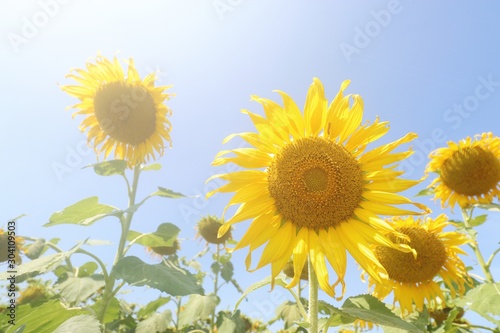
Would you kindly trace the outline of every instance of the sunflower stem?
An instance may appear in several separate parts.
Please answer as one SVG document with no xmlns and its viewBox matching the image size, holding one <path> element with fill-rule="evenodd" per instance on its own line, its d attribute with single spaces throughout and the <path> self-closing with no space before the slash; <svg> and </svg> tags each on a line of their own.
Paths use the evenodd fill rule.
<svg viewBox="0 0 500 333">
<path fill-rule="evenodd" d="M 308 317 L 309 329 L 309 333 L 318 333 L 318 293 L 319 285 L 318 280 L 310 257 L 308 261 L 309 281 L 309 308 Z"/>
<path fill-rule="evenodd" d="M 218 292 L 219 288 L 218 281 L 219 275 L 219 271 L 218 269 L 215 273 L 214 282 L 214 295 L 217 297 Z M 211 332 L 216 332 L 215 327 L 216 329 L 215 320 L 215 313 L 216 309 L 215 308 L 212 310 L 211 319 Z M 217 265 L 220 265 L 220 249 L 219 245 L 221 244 L 216 244 L 216 259 Z"/>
<path fill-rule="evenodd" d="M 461 208 L 465 229 L 467 233 L 468 233 L 472 240 L 469 244 L 472 249 L 481 268 L 485 277 L 486 282 L 490 283 L 494 283 L 495 281 L 490 271 L 489 266 L 484 259 L 478 245 L 477 238 L 477 233 L 473 228 L 471 224 L 473 209 Z"/>
<path fill-rule="evenodd" d="M 124 215 L 120 216 L 121 230 L 121 234 L 117 251 L 114 259 L 113 268 L 122 259 L 125 253 L 125 246 L 128 234 L 134 213 L 134 210 L 128 210 Z M 97 317 L 104 326 L 104 318 L 110 301 L 118 291 L 122 285 L 113 290 L 116 280 L 112 273 L 113 267 L 110 273 L 108 281 L 107 279 L 103 299 L 103 304 Z M 128 209 L 135 205 L 136 196 L 139 178 L 141 170 L 140 165 L 135 165 L 133 172 L 133 180 L 131 186 L 125 176 L 127 185 L 129 201 L 128 202 Z"/>
</svg>

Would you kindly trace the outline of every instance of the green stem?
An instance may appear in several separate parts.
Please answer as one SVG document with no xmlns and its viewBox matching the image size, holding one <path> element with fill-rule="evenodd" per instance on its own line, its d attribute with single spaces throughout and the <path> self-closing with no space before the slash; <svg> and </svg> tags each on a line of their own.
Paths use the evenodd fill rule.
<svg viewBox="0 0 500 333">
<path fill-rule="evenodd" d="M 496 332 L 498 331 L 492 328 L 480 325 L 464 324 L 453 323 L 452 325 L 455 327 L 458 327 L 468 329 L 474 328 L 491 331 L 492 332 Z"/>
<path fill-rule="evenodd" d="M 125 251 L 124 252 L 128 234 L 134 213 L 133 210 L 128 210 L 124 215 L 120 216 L 121 230 L 121 234 L 117 251 L 114 260 L 113 267 L 124 257 Z M 107 308 L 111 300 L 121 287 L 123 284 L 113 290 L 116 280 L 111 273 L 106 281 L 106 285 L 103 297 L 103 305 L 97 317 L 102 324 L 104 324 L 104 319 Z M 140 165 L 135 165 L 133 173 L 133 180 L 131 186 L 126 177 L 124 177 L 127 184 L 129 201 L 128 202 L 128 207 L 129 209 L 136 204 L 135 203 L 139 178 L 140 172 L 141 170 Z"/>
<path fill-rule="evenodd" d="M 133 211 L 128 211 L 125 216 L 126 217 L 120 219 L 122 230 L 121 236 L 118 248 L 113 266 L 121 259 L 123 258 L 124 254 L 124 250 L 127 239 L 128 232 L 130 228 L 131 223 L 134 213 Z M 138 164 L 134 169 L 133 180 L 132 185 L 128 189 L 128 193 L 129 199 L 128 208 L 129 208 L 135 205 L 135 202 L 140 172 L 141 170 Z"/>
<path fill-rule="evenodd" d="M 309 333 L 318 333 L 318 293 L 319 285 L 315 271 L 310 257 L 308 261 L 309 281 L 309 311 L 308 315 L 309 329 Z"/>
<path fill-rule="evenodd" d="M 107 271 L 106 267 L 102 261 L 95 255 L 90 252 L 87 251 L 82 249 L 79 249 L 75 252 L 78 253 L 84 254 L 92 258 L 99 264 L 101 268 L 103 273 L 104 279 L 106 282 L 109 278 L 109 275 Z"/>
<path fill-rule="evenodd" d="M 174 301 L 177 305 L 177 312 L 175 326 L 175 332 L 178 332 L 179 330 L 179 321 L 181 309 L 182 300 L 180 296 L 177 296 L 176 299 L 176 301 Z"/>
<path fill-rule="evenodd" d="M 489 258 L 486 264 L 486 267 L 489 269 L 491 266 L 492 262 L 495 257 L 495 255 L 499 253 L 500 252 L 500 248 L 499 248 L 493 252 Z"/>
<path fill-rule="evenodd" d="M 218 269 L 215 273 L 214 282 L 214 294 L 217 298 L 217 295 L 219 287 L 218 283 L 219 277 L 219 271 Z M 221 244 L 216 244 L 216 261 L 220 268 L 220 249 L 219 245 Z M 212 312 L 211 327 L 211 332 L 216 332 L 214 331 L 215 327 L 215 307 Z"/>
<path fill-rule="evenodd" d="M 484 259 L 480 250 L 479 247 L 476 236 L 477 234 L 473 228 L 470 222 L 472 218 L 473 209 L 462 208 L 462 214 L 464 221 L 465 229 L 467 233 L 468 233 L 472 240 L 469 244 L 475 254 L 477 260 L 485 276 L 486 282 L 491 283 L 495 282 L 493 277 L 489 269 L 489 266 Z"/>
</svg>

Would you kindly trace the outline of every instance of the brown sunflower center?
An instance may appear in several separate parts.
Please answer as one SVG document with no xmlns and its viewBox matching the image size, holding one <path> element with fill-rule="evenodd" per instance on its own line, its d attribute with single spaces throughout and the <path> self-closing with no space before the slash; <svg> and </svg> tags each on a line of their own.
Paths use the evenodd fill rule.
<svg viewBox="0 0 500 333">
<path fill-rule="evenodd" d="M 476 146 L 477 147 L 467 147 L 456 152 L 444 162 L 441 171 L 441 175 L 444 184 L 457 193 L 464 195 L 473 196 L 485 194 L 494 189 L 500 180 L 500 162 L 493 153 Z"/>
<path fill-rule="evenodd" d="M 268 169 L 268 179 L 270 195 L 274 198 L 278 212 L 285 218 L 297 226 L 318 229 L 338 225 L 352 217 L 354 210 L 358 205 L 362 198 L 364 182 L 362 172 L 358 163 L 344 147 L 322 138 L 301 138 L 282 148 Z"/>
<path fill-rule="evenodd" d="M 415 259 L 412 253 L 405 253 L 392 248 L 382 246 L 378 246 L 376 250 L 376 255 L 381 264 L 387 271 L 390 278 L 401 283 L 419 283 L 431 280 L 436 276 L 446 262 L 446 251 L 444 246 L 437 236 L 421 228 L 410 227 L 395 228 L 399 232 L 409 236 L 411 242 L 405 242 L 417 251 L 417 258 Z"/>
<path fill-rule="evenodd" d="M 113 83 L 104 84 L 99 88 L 94 99 L 94 105 L 95 115 L 100 126 L 107 135 L 116 140 L 125 143 L 133 145 L 137 145 L 143 142 L 147 139 L 155 132 L 156 124 L 156 108 L 155 103 L 151 95 L 144 87 L 122 82 L 111 82 Z"/>
</svg>

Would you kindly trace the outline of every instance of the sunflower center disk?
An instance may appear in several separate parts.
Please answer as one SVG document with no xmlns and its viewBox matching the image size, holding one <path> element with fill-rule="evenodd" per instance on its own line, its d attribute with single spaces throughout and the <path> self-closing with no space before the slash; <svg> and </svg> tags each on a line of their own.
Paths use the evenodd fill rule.
<svg viewBox="0 0 500 333">
<path fill-rule="evenodd" d="M 492 189 L 494 189 L 500 180 L 500 163 L 493 153 L 482 149 L 481 147 L 467 147 L 456 152 L 443 163 L 441 174 L 444 184 L 456 192 L 463 195 L 474 196 L 488 193 Z"/>
<path fill-rule="evenodd" d="M 412 253 L 405 253 L 388 247 L 378 246 L 376 250 L 376 255 L 380 262 L 387 271 L 390 278 L 401 283 L 422 283 L 433 279 L 438 273 L 446 262 L 446 251 L 444 246 L 439 239 L 435 235 L 420 228 L 403 227 L 401 228 L 396 228 L 396 230 L 410 237 L 409 245 L 417 251 L 417 259 L 415 259 Z"/>
<path fill-rule="evenodd" d="M 287 220 L 299 227 L 304 227 L 318 229 L 336 226 L 352 217 L 355 209 L 362 199 L 363 188 L 364 184 L 362 171 L 356 159 L 342 146 L 321 138 L 301 138 L 283 147 L 269 167 L 268 172 L 269 193 L 274 200 L 279 213 Z"/>
<path fill-rule="evenodd" d="M 137 145 L 143 142 L 147 139 L 155 132 L 156 122 L 156 107 L 153 99 L 149 92 L 143 87 L 121 82 L 112 82 L 101 86 L 97 92 L 94 101 L 95 114 L 100 126 L 106 134 L 118 141 L 133 145 Z"/>
</svg>

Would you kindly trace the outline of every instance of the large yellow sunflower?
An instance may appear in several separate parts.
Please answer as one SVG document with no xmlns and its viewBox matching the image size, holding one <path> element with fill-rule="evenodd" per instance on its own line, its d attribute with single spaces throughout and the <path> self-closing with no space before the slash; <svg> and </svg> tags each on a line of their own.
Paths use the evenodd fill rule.
<svg viewBox="0 0 500 333">
<path fill-rule="evenodd" d="M 442 214 L 434 219 L 429 217 L 416 220 L 412 217 L 402 218 L 394 217 L 390 223 L 398 232 L 408 236 L 410 240 L 405 242 L 416 251 L 416 257 L 411 253 L 404 253 L 385 246 L 377 246 L 375 250 L 376 256 L 388 273 L 388 279 L 379 282 L 369 276 L 369 284 L 374 287 L 374 295 L 382 300 L 394 290 L 394 303 L 398 302 L 403 314 L 413 311 L 413 302 L 419 311 L 423 310 L 424 302 L 431 309 L 436 307 L 440 301 L 446 301 L 443 293 L 435 278 L 440 278 L 448 288 L 452 297 L 465 293 L 465 285 L 470 283 L 466 268 L 458 254 L 466 254 L 458 247 L 470 241 L 465 235 L 454 231 L 444 233 L 443 229 L 450 224 L 446 215 Z"/>
<path fill-rule="evenodd" d="M 249 219 L 253 220 L 246 233 L 234 249 L 250 246 L 246 262 L 248 270 L 251 265 L 251 252 L 267 243 L 255 270 L 271 263 L 272 277 L 277 276 L 291 258 L 293 262 L 295 275 L 288 287 L 294 287 L 298 282 L 307 259 L 311 260 L 321 288 L 331 296 L 335 295 L 335 286 L 341 283 L 343 296 L 347 249 L 360 265 L 377 278 L 386 273 L 375 257 L 370 245 L 374 243 L 397 247 L 383 234 L 395 232 L 378 214 L 397 215 L 417 214 L 415 212 L 392 206 L 396 204 L 413 204 L 421 208 L 426 208 L 396 193 L 405 190 L 419 182 L 414 180 L 405 180 L 397 178 L 404 172 L 395 170 L 395 164 L 411 155 L 411 151 L 393 152 L 397 147 L 414 139 L 417 135 L 410 133 L 398 140 L 365 152 L 366 146 L 386 134 L 388 130 L 388 123 L 376 119 L 374 123 L 362 125 L 363 103 L 359 95 L 342 96 L 350 81 L 344 81 L 335 99 L 328 105 L 321 81 L 315 78 L 308 91 L 303 115 L 291 97 L 278 90 L 283 100 L 283 107 L 270 100 L 253 96 L 253 100 L 262 104 L 266 117 L 243 110 L 252 120 L 258 131 L 231 135 L 225 141 L 238 135 L 254 147 L 220 151 L 212 164 L 217 166 L 232 162 L 246 169 L 232 173 L 215 175 L 209 179 L 220 178 L 229 182 L 209 193 L 208 197 L 218 192 L 235 192 L 227 206 L 239 204 L 238 209 L 219 231 L 221 237 L 233 224 Z M 338 275 L 337 281 L 330 285 L 325 257 Z"/>
<path fill-rule="evenodd" d="M 81 85 L 71 85 L 61 86 L 61 89 L 70 95 L 78 98 L 81 102 L 71 107 L 79 110 L 72 115 L 82 114 L 86 116 L 80 126 L 81 132 L 88 130 L 88 143 L 92 141 L 96 154 L 104 153 L 104 159 L 108 157 L 114 148 L 114 158 L 126 160 L 130 167 L 155 159 L 163 154 L 165 141 L 171 144 L 170 132 L 171 124 L 167 117 L 172 113 L 163 103 L 172 95 L 164 93 L 168 86 L 155 87 L 156 73 L 151 73 L 141 80 L 132 59 L 128 60 L 128 70 L 126 76 L 120 63 L 116 57 L 112 61 L 98 54 L 95 63 L 90 62 L 86 63 L 86 69 L 75 69 L 73 74 L 69 74 L 65 77 L 73 79 Z"/>
<path fill-rule="evenodd" d="M 432 152 L 429 157 L 431 158 L 426 170 L 428 172 L 436 172 L 440 175 L 433 180 L 429 187 L 435 187 L 435 198 L 440 199 L 443 208 L 449 204 L 452 209 L 457 202 L 460 207 L 465 207 L 477 203 L 491 203 L 494 197 L 498 197 L 500 193 L 500 139 L 491 133 L 484 133 L 480 136 L 477 136 L 473 139 L 468 137 L 458 142 L 448 142 L 448 147 L 440 148 Z"/>
</svg>

